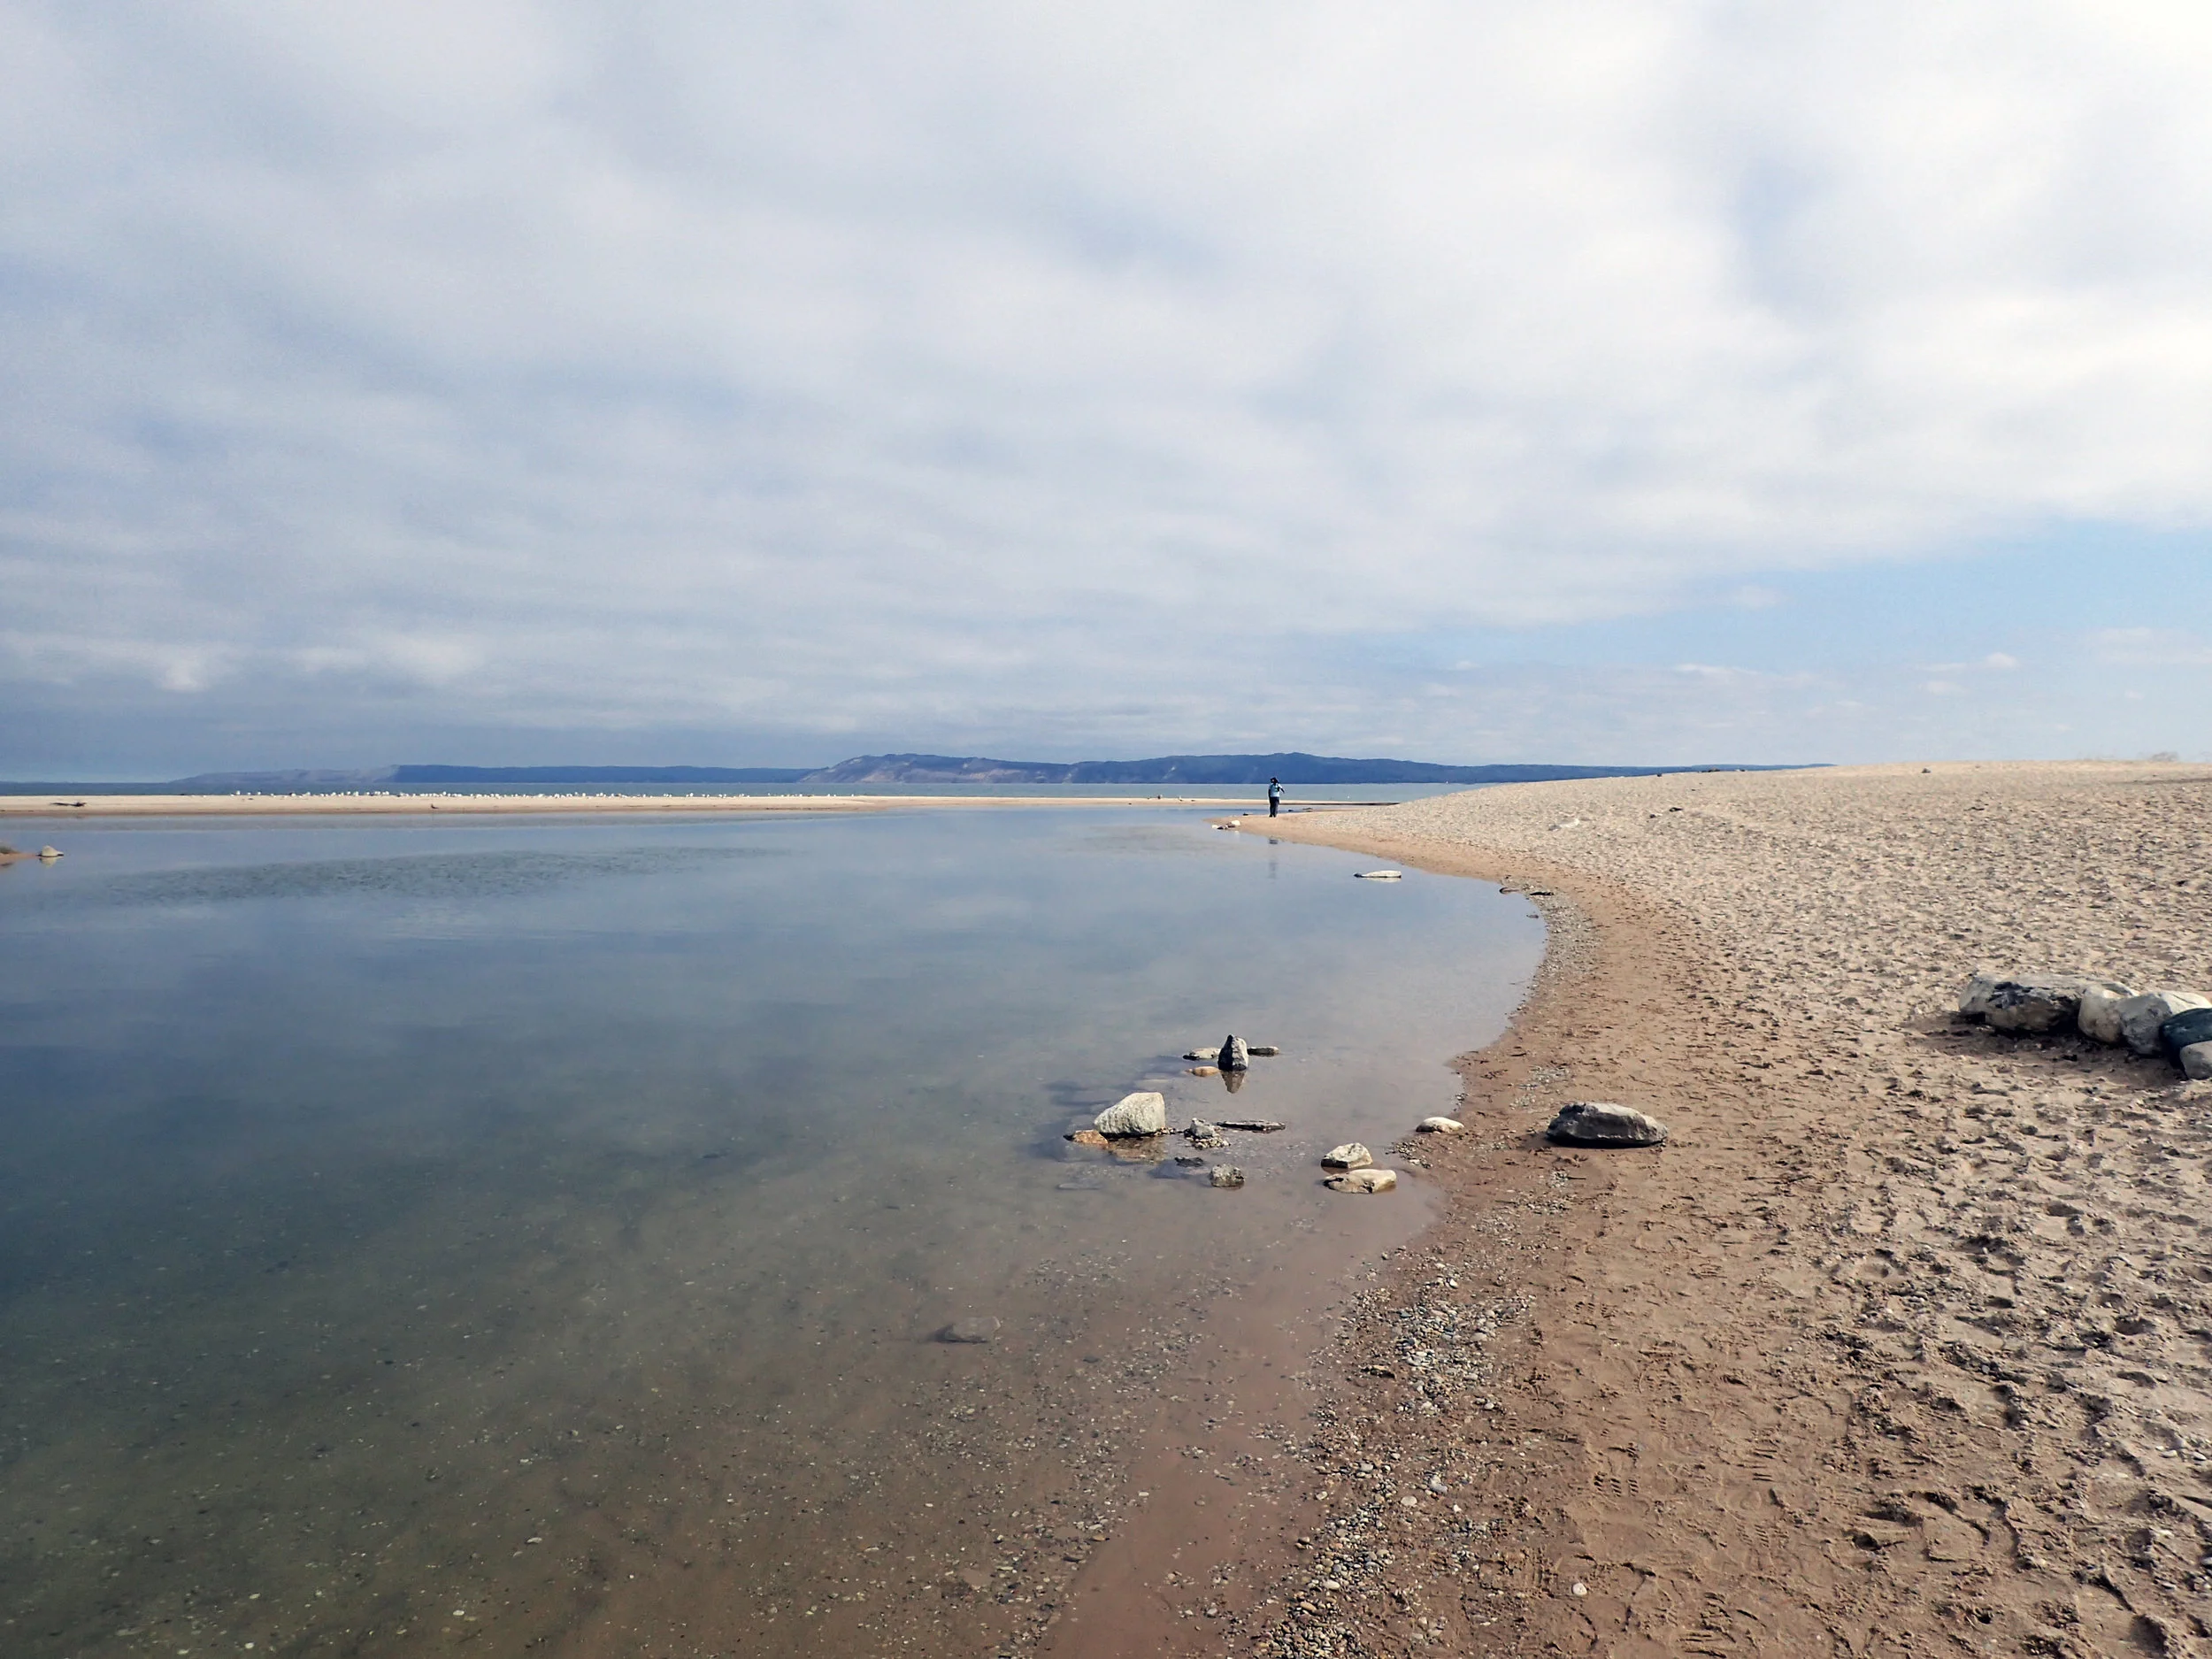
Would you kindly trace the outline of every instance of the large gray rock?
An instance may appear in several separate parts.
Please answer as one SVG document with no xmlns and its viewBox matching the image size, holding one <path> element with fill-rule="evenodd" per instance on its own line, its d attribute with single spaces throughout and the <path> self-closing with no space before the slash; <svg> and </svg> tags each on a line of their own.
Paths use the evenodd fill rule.
<svg viewBox="0 0 2212 1659">
<path fill-rule="evenodd" d="M 2083 1035 L 2107 1045 L 2121 1042 L 2120 1006 L 2136 995 L 2132 988 L 2116 982 L 2093 981 L 2084 989 L 2076 1015 L 2077 1025 Z"/>
<path fill-rule="evenodd" d="M 1167 1129 L 1167 1120 L 1164 1098 L 1159 1092 L 1134 1092 L 1098 1113 L 1094 1122 L 1096 1132 L 1110 1137 L 1119 1137 L 1163 1134 Z"/>
<path fill-rule="evenodd" d="M 2212 1041 L 2185 1046 L 2180 1050 L 2177 1057 L 2185 1077 L 2196 1080 L 2212 1079 Z"/>
<path fill-rule="evenodd" d="M 2148 1056 L 2161 1052 L 2159 1033 L 2164 1023 L 2175 1015 L 2191 1009 L 2212 1006 L 2212 1000 L 2191 991 L 2168 989 L 2149 992 L 2129 999 L 2120 1006 L 2119 1018 L 2122 1039 L 2134 1053 Z"/>
<path fill-rule="evenodd" d="M 1357 1170 L 1371 1165 L 1373 1162 L 1371 1152 L 1362 1143 L 1347 1143 L 1334 1148 L 1322 1156 L 1320 1161 L 1325 1167 L 1343 1170 Z"/>
<path fill-rule="evenodd" d="M 1582 1102 L 1570 1103 L 1556 1115 L 1546 1131 L 1548 1138 L 1558 1143 L 1594 1147 L 1621 1148 L 1655 1146 L 1666 1141 L 1669 1132 L 1665 1125 L 1639 1110 L 1614 1102 Z"/>
<path fill-rule="evenodd" d="M 2200 1008 L 2180 1011 L 2162 1024 L 2159 1033 L 2161 1045 L 2166 1051 L 2177 1056 L 2184 1048 L 2200 1043 L 2212 1042 L 2212 1008 Z"/>
<path fill-rule="evenodd" d="M 1232 1034 L 1224 1039 L 1215 1063 L 1223 1071 L 1240 1071 L 1249 1068 L 1249 1048 L 1244 1040 Z"/>
<path fill-rule="evenodd" d="M 2082 975 L 2053 973 L 1977 974 L 1962 992 L 1958 1008 L 1962 1016 L 1985 1018 L 1993 1029 L 2013 1033 L 2041 1033 L 2073 1023 L 2084 993 L 2092 982 Z"/>
</svg>

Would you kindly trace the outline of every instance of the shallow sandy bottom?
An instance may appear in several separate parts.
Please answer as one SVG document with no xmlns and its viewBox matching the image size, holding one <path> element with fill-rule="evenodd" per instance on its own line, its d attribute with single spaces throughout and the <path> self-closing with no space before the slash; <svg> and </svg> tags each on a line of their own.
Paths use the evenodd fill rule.
<svg viewBox="0 0 2212 1659">
<path fill-rule="evenodd" d="M 1418 1147 L 1450 1196 L 1444 1218 L 1381 1277 L 1346 1325 L 1302 1449 L 1317 1518 L 1216 1563 L 1164 1649 L 1283 1654 L 2200 1654 L 2212 1651 L 2212 1085 L 2075 1037 L 2008 1039 L 1953 1018 L 1958 989 L 1976 966 L 2086 969 L 2139 986 L 2212 987 L 2205 844 L 2212 780 L 2203 767 L 2076 764 L 1920 766 L 1521 785 L 1270 828 L 1528 889 L 1555 926 L 1554 949 L 1538 992 L 1505 1041 L 1466 1061 L 1468 1135 Z M 1572 1098 L 1622 1099 L 1666 1119 L 1674 1139 L 1651 1154 L 1553 1150 L 1538 1132 Z"/>
</svg>

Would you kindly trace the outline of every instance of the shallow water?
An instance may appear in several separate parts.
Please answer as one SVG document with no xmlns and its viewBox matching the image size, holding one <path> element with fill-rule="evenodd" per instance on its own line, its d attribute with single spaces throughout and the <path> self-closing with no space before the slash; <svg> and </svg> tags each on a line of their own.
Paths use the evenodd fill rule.
<svg viewBox="0 0 2212 1659">
<path fill-rule="evenodd" d="M 10 967 L 0 996 L 0 1648 L 12 1654 L 401 1652 L 464 1642 L 480 1652 L 978 1652 L 1047 1620 L 1100 1527 L 1127 1513 L 1126 1446 L 1164 1367 L 1205 1339 L 1200 1320 L 1357 1210 L 1356 1242 L 1403 1236 L 1422 1199 L 1344 1200 L 1317 1189 L 1314 1154 L 1340 1139 L 1387 1142 L 1455 1094 L 1446 1061 L 1502 1027 L 1541 949 L 1524 905 L 1472 881 L 1351 881 L 1371 860 L 1216 832 L 1194 814 L 1107 809 L 774 820 L 73 824 L 62 863 L 0 868 Z M 1164 1087 L 1172 1113 L 1283 1118 L 1284 1134 L 1232 1138 L 1250 1184 L 1225 1193 L 1169 1163 L 1126 1164 L 1067 1146 L 1063 1132 L 1133 1087 Z M 1229 1031 L 1285 1045 L 1233 1098 L 1175 1057 Z M 950 1320 L 1000 1319 L 987 1344 L 933 1340 Z"/>
</svg>

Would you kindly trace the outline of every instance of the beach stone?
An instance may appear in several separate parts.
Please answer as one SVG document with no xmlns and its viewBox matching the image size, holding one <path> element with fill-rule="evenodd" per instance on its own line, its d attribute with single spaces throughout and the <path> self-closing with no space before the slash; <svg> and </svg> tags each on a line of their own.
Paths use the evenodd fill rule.
<svg viewBox="0 0 2212 1659">
<path fill-rule="evenodd" d="M 1371 1152 L 1362 1143 L 1346 1143 L 1336 1147 L 1322 1156 L 1321 1163 L 1325 1167 L 1346 1170 L 1356 1170 L 1370 1166 L 1373 1162 Z"/>
<path fill-rule="evenodd" d="M 1253 1057 L 1274 1057 L 1280 1055 L 1281 1051 L 1279 1046 L 1270 1044 L 1247 1044 L 1247 1054 Z"/>
<path fill-rule="evenodd" d="M 1342 1193 L 1370 1194 L 1394 1190 L 1397 1184 L 1397 1173 L 1393 1170 L 1374 1168 L 1358 1168 L 1330 1178 L 1324 1183 L 1329 1189 Z"/>
<path fill-rule="evenodd" d="M 1220 1051 L 1218 1048 L 1205 1048 L 1186 1051 L 1183 1057 L 1187 1060 L 1210 1065 L 1217 1060 Z"/>
<path fill-rule="evenodd" d="M 2177 1057 L 2185 1076 L 2193 1080 L 2212 1079 L 2212 1040 L 2189 1045 L 2180 1049 Z"/>
<path fill-rule="evenodd" d="M 1558 1113 L 1545 1131 L 1548 1138 L 1556 1142 L 1593 1147 L 1643 1147 L 1663 1143 L 1670 1133 L 1664 1125 L 1640 1111 L 1618 1103 L 1601 1102 L 1571 1102 Z"/>
<path fill-rule="evenodd" d="M 1202 1150 L 1224 1148 L 1228 1143 L 1217 1126 L 1194 1118 L 1186 1133 L 1194 1148 Z"/>
<path fill-rule="evenodd" d="M 1416 1126 L 1419 1132 L 1436 1133 L 1457 1133 L 1463 1132 L 1464 1125 L 1460 1120 L 1443 1116 L 1432 1116 L 1423 1120 Z"/>
<path fill-rule="evenodd" d="M 1249 1068 L 1249 1046 L 1241 1039 L 1231 1034 L 1225 1039 L 1217 1056 L 1216 1063 L 1223 1071 L 1242 1071 Z"/>
<path fill-rule="evenodd" d="M 1960 999 L 1959 1010 L 1962 1016 L 1984 1018 L 1995 1030 L 2040 1034 L 2073 1021 L 2089 981 L 2081 976 L 2053 973 L 2012 974 L 1978 973 L 1970 979 Z"/>
<path fill-rule="evenodd" d="M 2162 1024 L 2159 1034 L 2161 1045 L 2168 1052 L 2177 1056 L 2183 1048 L 2200 1043 L 2212 1042 L 2212 1007 L 2183 1010 Z"/>
<path fill-rule="evenodd" d="M 1217 1125 L 1217 1129 L 1261 1133 L 1279 1132 L 1286 1126 L 1279 1121 L 1262 1119 L 1224 1119 Z"/>
<path fill-rule="evenodd" d="M 2124 1002 L 2119 1010 L 2122 1039 L 2133 1052 L 2147 1056 L 2161 1052 L 2159 1032 L 2168 1019 L 2188 1010 L 2212 1006 L 2212 1000 L 2193 992 L 2179 990 L 2162 990 L 2141 994 Z"/>
<path fill-rule="evenodd" d="M 970 1317 L 956 1319 L 944 1326 L 936 1333 L 936 1340 L 950 1344 L 965 1344 L 984 1343 L 992 1340 L 1002 1327 L 1002 1320 L 994 1317 Z"/>
<path fill-rule="evenodd" d="M 1210 1171 L 1209 1177 L 1210 1185 L 1217 1188 L 1241 1188 L 1246 1183 L 1246 1177 L 1241 1169 L 1234 1166 L 1217 1166 Z"/>
<path fill-rule="evenodd" d="M 1179 1155 L 1172 1160 L 1177 1166 L 1189 1168 L 1202 1168 L 1206 1166 L 1206 1160 L 1201 1156 Z"/>
<path fill-rule="evenodd" d="M 1074 1144 L 1089 1147 L 1104 1148 L 1108 1143 L 1106 1135 L 1094 1129 L 1083 1129 L 1070 1133 L 1065 1138 Z"/>
<path fill-rule="evenodd" d="M 41 859 L 49 861 L 61 857 L 63 855 L 60 850 L 50 845 L 44 845 L 40 848 L 37 856 Z"/>
<path fill-rule="evenodd" d="M 1161 1134 L 1166 1131 L 1167 1122 L 1164 1096 L 1157 1092 L 1140 1091 L 1125 1095 L 1120 1101 L 1099 1112 L 1094 1123 L 1098 1133 L 1109 1137 Z"/>
<path fill-rule="evenodd" d="M 2076 1015 L 2077 1024 L 2083 1035 L 2107 1045 L 2121 1042 L 2120 1006 L 2137 994 L 2131 988 L 2114 981 L 2091 982 L 2084 990 Z"/>
</svg>

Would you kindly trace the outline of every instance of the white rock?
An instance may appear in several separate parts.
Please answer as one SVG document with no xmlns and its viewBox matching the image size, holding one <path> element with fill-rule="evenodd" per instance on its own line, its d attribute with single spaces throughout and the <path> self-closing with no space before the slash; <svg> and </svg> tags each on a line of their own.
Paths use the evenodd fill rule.
<svg viewBox="0 0 2212 1659">
<path fill-rule="evenodd" d="M 57 859 L 64 856 L 60 850 L 50 845 L 44 845 L 40 848 L 37 856 L 41 860 L 49 860 Z"/>
<path fill-rule="evenodd" d="M 1336 1147 L 1322 1156 L 1321 1163 L 1325 1167 L 1345 1170 L 1359 1170 L 1373 1164 L 1371 1151 L 1362 1143 L 1347 1143 Z"/>
<path fill-rule="evenodd" d="M 1217 1048 L 1202 1048 L 1186 1051 L 1183 1056 L 1185 1059 L 1206 1064 L 1211 1064 L 1217 1061 L 1220 1052 Z"/>
<path fill-rule="evenodd" d="M 1550 1140 L 1569 1144 L 1598 1147 L 1640 1147 L 1658 1145 L 1668 1137 L 1668 1127 L 1640 1111 L 1610 1102 L 1571 1102 L 1558 1113 L 1545 1132 Z"/>
<path fill-rule="evenodd" d="M 1098 1132 L 1108 1136 L 1130 1136 L 1164 1133 L 1168 1126 L 1164 1094 L 1153 1091 L 1133 1092 L 1097 1114 L 1094 1124 Z"/>
<path fill-rule="evenodd" d="M 1329 1179 L 1324 1184 L 1333 1191 L 1356 1194 L 1373 1194 L 1394 1190 L 1397 1184 L 1397 1173 L 1390 1169 L 1361 1168 L 1349 1171 Z"/>
<path fill-rule="evenodd" d="M 1452 1118 L 1442 1116 L 1432 1116 L 1423 1120 L 1417 1127 L 1419 1132 L 1439 1133 L 1458 1133 L 1464 1130 L 1463 1123 Z"/>
<path fill-rule="evenodd" d="M 2077 1024 L 2084 1035 L 2102 1043 L 2116 1044 L 2122 1041 L 2119 1007 L 2137 994 L 2132 989 L 2115 982 L 2093 982 L 2084 990 L 2077 1014 Z"/>
<path fill-rule="evenodd" d="M 2169 989 L 2150 992 L 2127 999 L 2117 1009 L 2122 1039 L 2133 1052 L 2146 1056 L 2160 1053 L 2159 1028 L 2168 1018 L 2187 1010 L 2212 1006 L 2212 1000 L 2191 991 Z"/>
<path fill-rule="evenodd" d="M 2177 1058 L 2186 1078 L 2200 1080 L 2212 1079 L 2212 1041 L 2189 1045 L 2180 1049 Z"/>
</svg>

